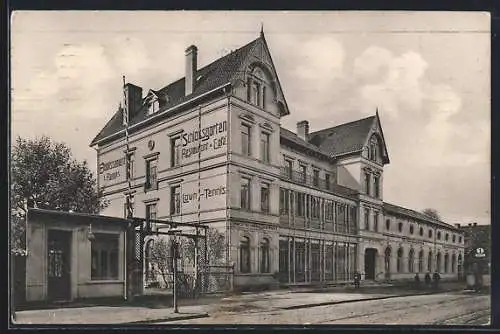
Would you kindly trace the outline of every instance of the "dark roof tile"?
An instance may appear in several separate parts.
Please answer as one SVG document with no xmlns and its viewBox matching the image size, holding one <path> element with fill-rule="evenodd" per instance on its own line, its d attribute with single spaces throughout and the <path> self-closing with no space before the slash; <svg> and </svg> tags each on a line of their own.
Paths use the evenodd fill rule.
<svg viewBox="0 0 500 334">
<path fill-rule="evenodd" d="M 327 154 L 333 157 L 362 150 L 364 144 L 366 140 L 373 123 L 375 116 L 371 116 L 366 118 L 343 124 L 333 127 L 311 133 L 308 135 L 309 142 L 317 146 Z"/>
</svg>

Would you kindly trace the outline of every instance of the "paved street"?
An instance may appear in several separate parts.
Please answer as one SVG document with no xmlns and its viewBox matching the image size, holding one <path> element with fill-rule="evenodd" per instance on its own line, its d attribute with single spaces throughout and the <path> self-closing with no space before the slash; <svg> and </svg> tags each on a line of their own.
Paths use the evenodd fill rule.
<svg viewBox="0 0 500 334">
<path fill-rule="evenodd" d="M 479 295 L 461 291 L 429 295 L 402 297 L 396 297 L 378 300 L 353 302 L 341 304 L 294 309 L 289 310 L 279 309 L 271 310 L 270 305 L 266 306 L 250 300 L 236 304 L 232 308 L 222 301 L 217 307 L 210 312 L 211 316 L 207 318 L 168 322 L 168 324 L 400 324 L 471 325 L 488 325 L 490 314 L 490 295 Z"/>
</svg>

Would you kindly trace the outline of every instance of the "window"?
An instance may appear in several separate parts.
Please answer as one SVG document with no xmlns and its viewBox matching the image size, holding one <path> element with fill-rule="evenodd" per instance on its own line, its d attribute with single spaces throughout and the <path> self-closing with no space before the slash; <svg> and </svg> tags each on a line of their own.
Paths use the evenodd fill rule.
<svg viewBox="0 0 500 334">
<path fill-rule="evenodd" d="M 270 192 L 269 185 L 267 184 L 262 184 L 260 193 L 261 195 L 261 211 L 265 213 L 268 213 L 269 211 Z"/>
<path fill-rule="evenodd" d="M 147 160 L 146 163 L 146 182 L 145 187 L 146 185 L 146 190 L 154 190 L 158 188 L 157 179 L 157 162 L 156 158 L 151 160 Z"/>
<path fill-rule="evenodd" d="M 290 160 L 285 159 L 285 170 L 286 174 L 289 179 L 293 179 L 292 178 L 293 162 Z"/>
<path fill-rule="evenodd" d="M 369 173 L 365 173 L 364 176 L 365 189 L 363 190 L 365 190 L 365 194 L 370 195 L 370 175 Z"/>
<path fill-rule="evenodd" d="M 262 132 L 261 135 L 261 148 L 260 146 L 261 152 L 261 161 L 267 163 L 270 161 L 270 149 L 269 151 L 270 145 L 269 147 L 270 136 L 269 134 Z"/>
<path fill-rule="evenodd" d="M 441 272 L 441 253 L 438 253 L 436 256 L 436 270 L 437 272 Z"/>
<path fill-rule="evenodd" d="M 316 197 L 312 197 L 311 202 L 311 207 L 312 205 L 311 211 L 312 215 L 310 216 L 313 218 L 319 219 L 320 217 L 320 198 Z"/>
<path fill-rule="evenodd" d="M 423 272 L 423 267 L 424 255 L 424 251 L 422 250 L 421 249 L 419 253 L 418 266 L 418 272 Z"/>
<path fill-rule="evenodd" d="M 135 174 L 135 154 L 132 152 L 130 152 L 126 154 L 126 176 L 127 180 L 132 180 Z"/>
<path fill-rule="evenodd" d="M 260 272 L 263 273 L 269 273 L 270 271 L 270 253 L 269 240 L 265 238 L 264 238 L 260 246 Z"/>
<path fill-rule="evenodd" d="M 325 176 L 325 186 L 326 190 L 330 190 L 330 174 L 326 173 Z"/>
<path fill-rule="evenodd" d="M 397 272 L 399 273 L 403 271 L 403 249 L 401 248 L 399 248 L 397 254 Z"/>
<path fill-rule="evenodd" d="M 159 102 L 157 98 L 156 97 L 151 97 L 147 103 L 148 109 L 148 115 L 150 115 L 157 112 L 159 109 Z"/>
<path fill-rule="evenodd" d="M 414 226 L 412 225 L 410 225 L 409 230 L 410 234 L 413 234 L 414 232 Z"/>
<path fill-rule="evenodd" d="M 250 179 L 245 178 L 241 178 L 241 209 L 250 210 Z"/>
<path fill-rule="evenodd" d="M 444 259 L 444 273 L 448 273 L 449 259 L 449 255 L 447 254 L 445 254 Z"/>
<path fill-rule="evenodd" d="M 432 236 L 433 234 L 431 229 L 429 229 L 428 233 L 428 237 L 431 238 L 432 238 Z"/>
<path fill-rule="evenodd" d="M 454 273 L 455 273 L 456 263 L 456 254 L 454 254 L 452 255 L 451 268 L 451 272 Z"/>
<path fill-rule="evenodd" d="M 240 241 L 240 272 L 243 273 L 250 273 L 251 269 L 250 264 L 250 242 L 248 237 L 243 237 Z"/>
<path fill-rule="evenodd" d="M 301 180 L 300 181 L 304 183 L 306 183 L 306 177 L 307 167 L 304 165 L 300 165 Z"/>
<path fill-rule="evenodd" d="M 384 258 L 384 265 L 385 271 L 387 274 L 391 272 L 391 253 L 392 251 L 390 247 L 387 247 L 385 251 Z"/>
<path fill-rule="evenodd" d="M 414 249 L 410 249 L 408 257 L 408 269 L 410 273 L 413 273 L 414 271 Z"/>
<path fill-rule="evenodd" d="M 305 215 L 305 194 L 303 193 L 297 193 L 297 197 L 296 195 L 297 201 L 297 216 L 302 217 L 306 216 Z"/>
<path fill-rule="evenodd" d="M 171 139 L 171 167 L 179 166 L 181 163 L 182 144 L 181 139 L 180 137 L 176 137 Z"/>
<path fill-rule="evenodd" d="M 326 206 L 325 211 L 325 219 L 329 221 L 333 221 L 334 215 L 334 205 L 333 201 L 329 200 L 327 200 L 325 206 Z"/>
<path fill-rule="evenodd" d="M 452 238 L 452 242 L 455 243 L 456 241 L 456 235 L 453 235 Z"/>
<path fill-rule="evenodd" d="M 462 238 L 463 237 L 459 236 L 458 241 L 460 244 L 462 242 Z"/>
<path fill-rule="evenodd" d="M 404 223 L 400 222 L 398 224 L 398 231 L 401 232 L 402 232 L 403 228 L 403 224 Z"/>
<path fill-rule="evenodd" d="M 374 231 L 377 232 L 378 232 L 378 224 L 379 214 L 378 212 L 374 212 Z"/>
<path fill-rule="evenodd" d="M 172 214 L 180 214 L 181 210 L 181 190 L 180 185 L 172 187 L 171 188 L 171 193 L 170 212 Z"/>
<path fill-rule="evenodd" d="M 287 189 L 280 189 L 280 214 L 285 215 L 287 215 L 289 212 L 289 190 Z"/>
<path fill-rule="evenodd" d="M 313 172 L 313 186 L 314 186 L 318 187 L 319 185 L 319 170 L 314 169 Z"/>
<path fill-rule="evenodd" d="M 250 102 L 255 105 L 258 106 L 260 106 L 260 84 L 254 81 L 253 81 L 251 85 L 250 94 Z"/>
<path fill-rule="evenodd" d="M 369 159 L 373 161 L 378 161 L 379 150 L 378 145 L 378 141 L 376 136 L 372 136 L 370 139 L 369 148 Z"/>
<path fill-rule="evenodd" d="M 379 178 L 378 176 L 374 176 L 373 178 L 374 182 L 374 196 L 377 198 L 379 198 L 380 194 L 379 183 Z"/>
<path fill-rule="evenodd" d="M 156 203 L 146 204 L 146 218 L 149 219 L 157 219 L 157 205 Z"/>
<path fill-rule="evenodd" d="M 449 241 L 449 235 L 447 232 L 445 236 L 445 241 Z"/>
<path fill-rule="evenodd" d="M 367 208 L 365 208 L 364 211 L 364 218 L 365 226 L 365 230 L 370 230 L 369 219 L 370 210 Z"/>
<path fill-rule="evenodd" d="M 242 124 L 240 128 L 241 133 L 241 137 L 242 153 L 245 156 L 250 156 L 251 154 L 251 144 L 250 131 L 250 127 L 244 124 Z"/>
<path fill-rule="evenodd" d="M 127 218 L 128 216 L 128 205 L 130 205 L 130 213 L 133 217 L 134 209 L 134 197 L 130 195 L 128 195 L 127 197 L 126 195 L 124 206 L 124 217 Z"/>
<path fill-rule="evenodd" d="M 441 238 L 441 233 L 439 230 L 437 233 L 437 239 L 440 240 Z"/>
<path fill-rule="evenodd" d="M 432 272 L 432 259 L 433 261 L 432 253 L 433 252 L 429 251 L 427 262 L 427 270 L 429 273 Z"/>
<path fill-rule="evenodd" d="M 390 219 L 386 219 L 386 230 L 390 230 Z"/>
<path fill-rule="evenodd" d="M 96 233 L 94 240 L 91 241 L 91 280 L 114 280 L 118 279 L 118 268 L 119 264 L 118 253 L 118 247 L 119 239 L 118 235 L 101 233 Z"/>
<path fill-rule="evenodd" d="M 424 232 L 424 231 L 423 227 L 420 227 L 420 230 L 419 235 L 422 236 L 423 236 Z"/>
</svg>

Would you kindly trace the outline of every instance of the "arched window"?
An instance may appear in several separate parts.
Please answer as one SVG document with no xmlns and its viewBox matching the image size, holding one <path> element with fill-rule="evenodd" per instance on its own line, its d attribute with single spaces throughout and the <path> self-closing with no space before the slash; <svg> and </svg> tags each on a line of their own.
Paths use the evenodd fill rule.
<svg viewBox="0 0 500 334">
<path fill-rule="evenodd" d="M 445 254 L 444 259 L 444 273 L 448 273 L 449 256 L 449 254 Z"/>
<path fill-rule="evenodd" d="M 429 238 L 432 238 L 433 232 L 432 234 L 432 229 L 429 229 L 428 234 Z"/>
<path fill-rule="evenodd" d="M 403 249 L 401 248 L 399 248 L 397 254 L 397 271 L 398 273 L 403 271 Z"/>
<path fill-rule="evenodd" d="M 403 223 L 401 222 L 399 222 L 398 225 L 398 231 L 401 232 L 402 232 L 403 227 Z"/>
<path fill-rule="evenodd" d="M 386 230 L 390 230 L 390 219 L 386 219 Z"/>
<path fill-rule="evenodd" d="M 420 227 L 420 230 L 419 235 L 422 236 L 423 236 L 424 232 L 424 231 L 423 227 Z"/>
<path fill-rule="evenodd" d="M 260 272 L 263 273 L 269 273 L 270 271 L 270 251 L 269 240 L 266 238 L 264 238 L 261 243 L 260 246 Z"/>
<path fill-rule="evenodd" d="M 451 266 L 451 272 L 454 273 L 455 273 L 456 267 L 456 254 L 454 254 L 452 255 Z"/>
<path fill-rule="evenodd" d="M 240 272 L 243 273 L 249 273 L 251 272 L 250 253 L 250 241 L 248 237 L 243 237 L 240 241 Z"/>
<path fill-rule="evenodd" d="M 445 235 L 445 241 L 448 241 L 449 239 L 449 235 L 447 232 Z"/>
<path fill-rule="evenodd" d="M 271 83 L 272 80 L 264 69 L 259 66 L 254 66 L 249 74 L 248 79 L 248 102 L 261 108 L 265 109 L 267 105 L 273 98 L 273 86 Z"/>
<path fill-rule="evenodd" d="M 453 234 L 452 237 L 452 242 L 455 243 L 456 241 L 456 235 Z"/>
<path fill-rule="evenodd" d="M 410 249 L 408 257 L 408 269 L 410 273 L 413 273 L 414 271 L 414 249 Z"/>
<path fill-rule="evenodd" d="M 414 232 L 414 226 L 412 225 L 410 225 L 409 230 L 410 234 L 413 234 Z"/>
<path fill-rule="evenodd" d="M 418 272 L 422 273 L 423 271 L 424 252 L 423 250 L 420 250 L 419 254 L 418 263 Z"/>
<path fill-rule="evenodd" d="M 152 261 L 152 257 L 153 245 L 154 240 L 152 239 L 151 239 L 146 242 L 145 249 L 145 254 L 144 258 L 145 262 L 144 264 L 145 268 L 145 279 L 146 287 L 150 283 L 154 281 L 154 269 Z"/>
<path fill-rule="evenodd" d="M 384 264 L 386 274 L 391 272 L 391 252 L 392 252 L 390 247 L 387 247 L 385 251 Z"/>
<path fill-rule="evenodd" d="M 437 239 L 440 240 L 441 240 L 441 233 L 439 230 L 437 233 Z"/>
<path fill-rule="evenodd" d="M 370 138 L 369 145 L 369 150 L 368 154 L 369 156 L 369 160 L 379 162 L 380 151 L 378 139 L 376 135 L 374 135 Z"/>
<path fill-rule="evenodd" d="M 432 272 L 432 262 L 433 260 L 432 251 L 429 251 L 428 255 L 427 264 L 427 270 L 428 272 Z"/>
<path fill-rule="evenodd" d="M 438 272 L 438 274 L 441 270 L 441 253 L 438 252 L 436 256 L 436 272 Z"/>
</svg>

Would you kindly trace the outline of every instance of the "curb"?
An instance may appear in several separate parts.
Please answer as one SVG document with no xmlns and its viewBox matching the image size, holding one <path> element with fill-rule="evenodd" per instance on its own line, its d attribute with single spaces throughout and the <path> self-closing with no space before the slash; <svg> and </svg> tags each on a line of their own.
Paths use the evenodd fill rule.
<svg viewBox="0 0 500 334">
<path fill-rule="evenodd" d="M 381 300 L 400 297 L 420 296 L 423 295 L 430 295 L 448 292 L 457 291 L 462 291 L 457 289 L 452 289 L 448 290 L 444 290 L 437 292 L 436 291 L 420 293 L 414 293 L 398 295 L 392 295 L 376 297 L 360 299 L 348 300 L 336 301 L 316 303 L 297 305 L 290 306 L 278 308 L 284 310 L 292 310 L 305 308 L 309 308 L 321 306 L 335 305 L 340 304 L 359 302 L 370 301 Z"/>
<path fill-rule="evenodd" d="M 175 317 L 168 317 L 143 320 L 128 322 L 122 323 L 125 324 L 150 324 L 164 322 L 168 322 L 185 320 L 189 320 L 209 317 L 209 313 L 202 313 L 198 314 L 192 314 L 183 316 Z"/>
</svg>

